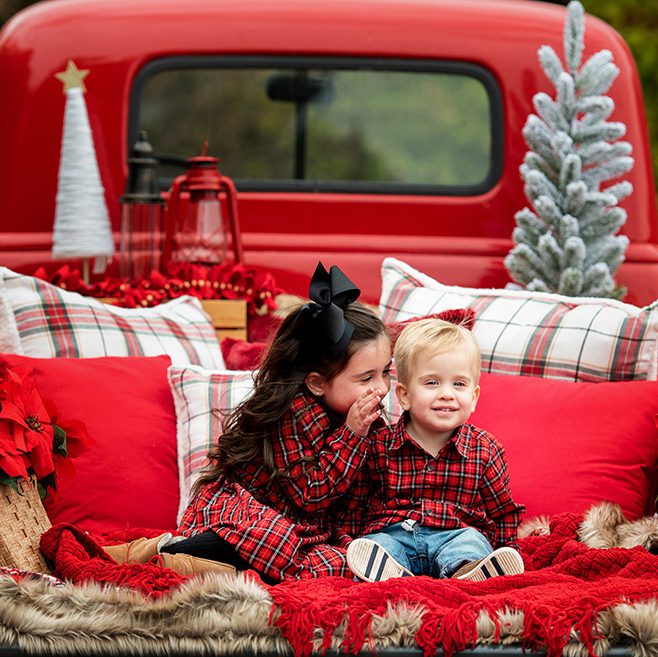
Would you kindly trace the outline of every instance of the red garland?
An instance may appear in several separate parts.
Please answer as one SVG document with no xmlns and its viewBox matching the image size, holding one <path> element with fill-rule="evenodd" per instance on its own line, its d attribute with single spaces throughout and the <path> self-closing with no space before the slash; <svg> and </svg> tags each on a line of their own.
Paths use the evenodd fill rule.
<svg viewBox="0 0 658 657">
<path fill-rule="evenodd" d="M 202 265 L 187 263 L 171 264 L 165 274 L 154 269 L 148 277 L 132 280 L 109 277 L 91 284 L 85 283 L 79 270 L 66 265 L 61 267 L 50 276 L 42 266 L 33 275 L 67 290 L 91 297 L 116 299 L 119 306 L 131 308 L 156 306 L 163 302 L 185 295 L 190 295 L 202 299 L 246 299 L 248 316 L 265 315 L 277 307 L 275 296 L 281 292 L 270 273 L 259 273 L 253 268 L 226 262 L 219 265 Z"/>
<path fill-rule="evenodd" d="M 74 474 L 75 470 L 69 459 L 79 455 L 91 442 L 84 423 L 76 421 L 64 421 L 52 401 L 42 398 L 36 386 L 36 377 L 32 368 L 28 366 L 9 367 L 4 363 L 0 363 L 0 483 L 17 489 L 17 478 L 28 479 L 32 474 L 36 477 L 38 490 L 41 498 L 45 497 L 48 487 L 55 489 L 57 476 Z"/>
</svg>

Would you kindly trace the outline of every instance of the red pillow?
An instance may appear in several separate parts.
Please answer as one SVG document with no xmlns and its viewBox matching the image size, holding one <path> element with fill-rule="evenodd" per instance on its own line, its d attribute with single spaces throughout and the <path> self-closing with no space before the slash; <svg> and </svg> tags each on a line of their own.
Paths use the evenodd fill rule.
<svg viewBox="0 0 658 657">
<path fill-rule="evenodd" d="M 254 315 L 250 317 L 247 326 L 248 333 L 247 338 L 250 343 L 257 343 L 259 342 L 266 343 L 275 335 L 283 321 L 283 317 L 269 313 L 265 315 Z"/>
<path fill-rule="evenodd" d="M 35 370 L 40 393 L 55 402 L 64 418 L 84 421 L 93 442 L 89 449 L 73 461 L 76 471 L 75 479 L 59 481 L 55 498 L 51 501 L 46 497 L 45 506 L 52 523 L 70 522 L 96 534 L 131 527 L 175 528 L 179 494 L 176 442 L 176 422 L 172 396 L 167 381 L 168 356 L 144 357 L 108 357 L 81 359 L 59 358 L 43 359 L 4 354 L 0 357 L 10 365 L 29 365 Z"/>
<path fill-rule="evenodd" d="M 658 464 L 658 381 L 637 381 L 606 383 L 573 382 L 541 378 L 483 373 L 481 377 L 481 397 L 469 422 L 489 431 L 503 443 L 507 453 L 512 493 L 515 500 L 527 506 L 526 518 L 569 511 L 581 513 L 604 499 L 619 503 L 629 520 L 654 513 Z"/>
<path fill-rule="evenodd" d="M 226 337 L 221 340 L 220 346 L 226 369 L 231 370 L 250 370 L 255 369 L 259 366 L 261 358 L 267 346 L 267 342 L 250 342 L 243 340 L 230 337 Z"/>
</svg>

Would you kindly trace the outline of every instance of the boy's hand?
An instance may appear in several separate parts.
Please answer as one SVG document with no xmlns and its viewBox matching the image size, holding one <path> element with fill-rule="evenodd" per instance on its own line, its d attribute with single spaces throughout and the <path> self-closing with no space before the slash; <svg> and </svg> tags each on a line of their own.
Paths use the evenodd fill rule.
<svg viewBox="0 0 658 657">
<path fill-rule="evenodd" d="M 382 393 L 378 389 L 369 389 L 353 403 L 348 412 L 345 425 L 357 435 L 366 436 L 373 421 L 380 416 L 380 410 L 379 405 L 382 398 Z"/>
</svg>

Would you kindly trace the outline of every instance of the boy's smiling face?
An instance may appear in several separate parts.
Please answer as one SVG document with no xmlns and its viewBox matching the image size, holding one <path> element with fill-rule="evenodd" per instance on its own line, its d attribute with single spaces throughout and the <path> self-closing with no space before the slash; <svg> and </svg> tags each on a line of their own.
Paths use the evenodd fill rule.
<svg viewBox="0 0 658 657">
<path fill-rule="evenodd" d="M 398 383 L 396 391 L 402 407 L 405 411 L 410 411 L 410 421 L 407 425 L 407 429 L 412 438 L 424 445 L 442 445 L 447 442 L 455 428 L 466 422 L 471 414 L 475 410 L 480 390 L 477 380 L 477 370 L 473 354 L 467 347 L 433 354 L 426 351 L 415 355 L 408 382 Z"/>
</svg>

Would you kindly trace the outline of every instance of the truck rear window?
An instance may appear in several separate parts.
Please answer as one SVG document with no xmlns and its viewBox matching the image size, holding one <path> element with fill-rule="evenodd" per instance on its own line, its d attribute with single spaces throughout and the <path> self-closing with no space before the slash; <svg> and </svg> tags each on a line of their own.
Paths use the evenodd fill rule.
<svg viewBox="0 0 658 657">
<path fill-rule="evenodd" d="M 484 192 L 496 182 L 501 167 L 502 121 L 499 92 L 491 75 L 482 68 L 462 63 L 365 59 L 234 58 L 169 58 L 150 63 L 137 77 L 133 91 L 129 131 L 131 144 L 140 129 L 145 129 L 160 162 L 159 175 L 164 189 L 175 175 L 186 169 L 185 159 L 199 153 L 204 139 L 209 141 L 208 153 L 221 158 L 220 169 L 243 190 L 434 194 L 472 194 Z"/>
</svg>

